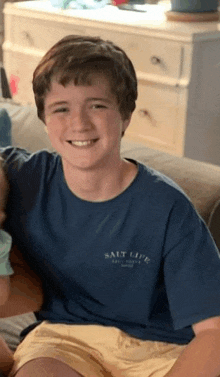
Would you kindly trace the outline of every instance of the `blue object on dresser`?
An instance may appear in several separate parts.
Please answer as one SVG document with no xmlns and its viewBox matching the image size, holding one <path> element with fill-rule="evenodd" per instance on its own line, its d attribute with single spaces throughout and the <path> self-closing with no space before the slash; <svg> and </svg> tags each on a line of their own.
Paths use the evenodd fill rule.
<svg viewBox="0 0 220 377">
<path fill-rule="evenodd" d="M 6 110 L 2 108 L 1 110 L 0 108 L 0 147 L 5 147 L 12 144 L 11 137 L 11 120 Z"/>
<path fill-rule="evenodd" d="M 217 12 L 218 8 L 219 2 L 218 0 L 171 0 L 171 10 L 177 12 L 193 12 L 191 13 L 200 12 Z"/>
</svg>

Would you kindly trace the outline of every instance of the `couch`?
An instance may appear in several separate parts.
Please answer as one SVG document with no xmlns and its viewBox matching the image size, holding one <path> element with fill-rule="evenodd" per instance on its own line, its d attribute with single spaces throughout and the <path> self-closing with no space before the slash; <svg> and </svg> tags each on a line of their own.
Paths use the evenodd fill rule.
<svg viewBox="0 0 220 377">
<path fill-rule="evenodd" d="M 182 158 L 170 155 L 127 140 L 125 135 L 122 141 L 122 156 L 130 157 L 135 159 L 156 169 L 170 177 L 181 186 L 191 200 L 201 216 L 207 224 L 218 247 L 220 248 L 220 167 L 186 158 Z M 0 98 L 0 107 L 6 110 L 11 122 L 11 142 L 13 145 L 25 148 L 32 152 L 45 148 L 49 150 L 53 150 L 44 128 L 44 124 L 38 119 L 35 107 L 30 105 L 22 106 L 11 99 Z M 19 343 L 19 334 L 27 326 L 35 321 L 35 317 L 33 313 L 28 313 L 22 315 L 6 318 L 0 318 L 0 334 L 4 337 L 10 348 L 14 351 Z"/>
</svg>

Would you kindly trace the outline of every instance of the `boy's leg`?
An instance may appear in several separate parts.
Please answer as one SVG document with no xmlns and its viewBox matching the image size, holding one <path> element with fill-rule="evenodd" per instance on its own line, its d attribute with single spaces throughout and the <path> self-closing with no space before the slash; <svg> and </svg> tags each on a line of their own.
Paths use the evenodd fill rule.
<svg viewBox="0 0 220 377">
<path fill-rule="evenodd" d="M 84 377 L 80 374 L 79 374 L 66 364 L 56 359 L 44 357 L 40 358 L 38 358 L 28 362 L 17 372 L 15 376 L 18 377 L 53 377 L 58 377 L 62 376 L 69 377 Z"/>
</svg>

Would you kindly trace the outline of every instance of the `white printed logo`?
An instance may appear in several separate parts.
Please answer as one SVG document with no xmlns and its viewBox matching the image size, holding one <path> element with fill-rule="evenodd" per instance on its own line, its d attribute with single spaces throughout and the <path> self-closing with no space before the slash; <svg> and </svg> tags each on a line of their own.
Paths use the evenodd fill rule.
<svg viewBox="0 0 220 377">
<path fill-rule="evenodd" d="M 105 259 L 107 259 L 111 261 L 112 263 L 121 265 L 121 267 L 132 267 L 136 264 L 141 264 L 145 263 L 148 264 L 150 260 L 150 258 L 144 254 L 142 254 L 138 252 L 114 251 L 116 252 L 105 253 Z"/>
</svg>

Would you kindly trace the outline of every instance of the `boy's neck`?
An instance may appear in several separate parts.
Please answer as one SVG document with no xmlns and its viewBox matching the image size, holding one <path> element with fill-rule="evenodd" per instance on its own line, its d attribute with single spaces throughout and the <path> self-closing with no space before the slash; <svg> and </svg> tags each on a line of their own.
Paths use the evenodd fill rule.
<svg viewBox="0 0 220 377">
<path fill-rule="evenodd" d="M 120 165 L 115 169 L 100 169 L 100 171 L 87 171 L 79 170 L 71 173 L 70 175 L 69 169 L 63 169 L 67 184 L 69 188 L 75 195 L 84 200 L 95 202 L 99 202 L 106 201 L 118 196 L 121 193 L 129 186 L 134 179 L 137 173 L 137 166 L 133 163 L 126 160 L 121 160 Z"/>
</svg>

